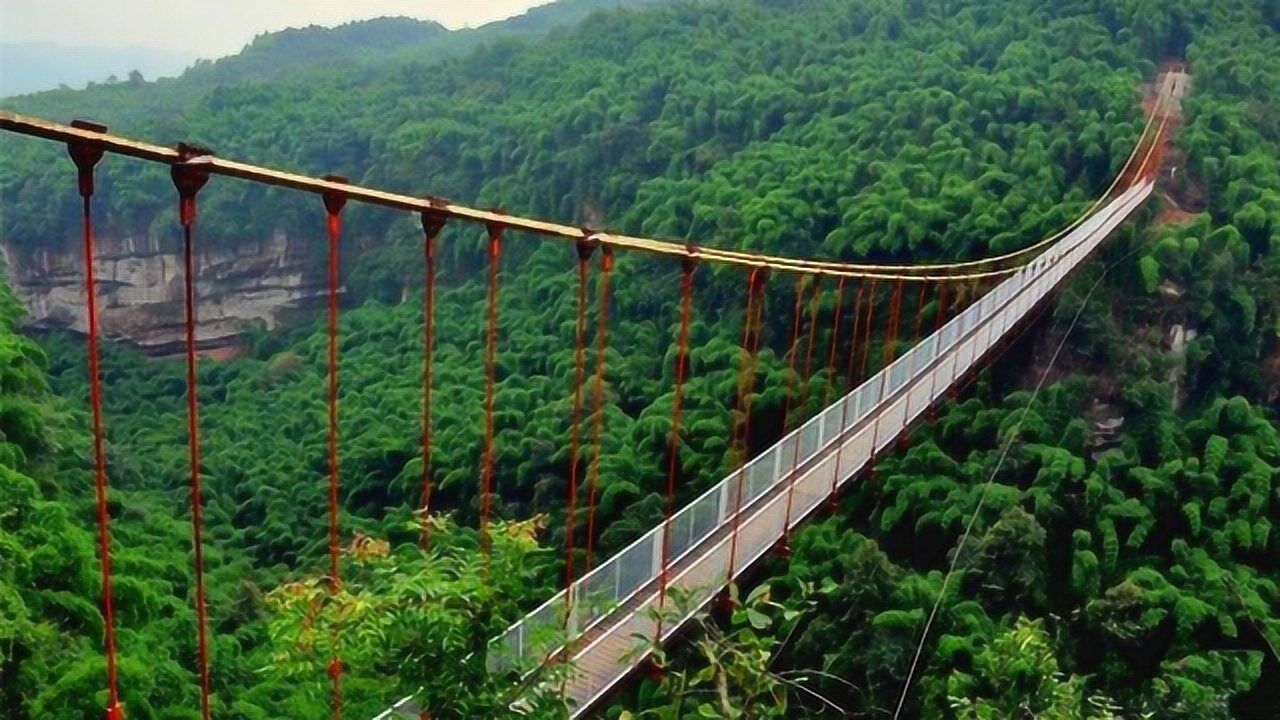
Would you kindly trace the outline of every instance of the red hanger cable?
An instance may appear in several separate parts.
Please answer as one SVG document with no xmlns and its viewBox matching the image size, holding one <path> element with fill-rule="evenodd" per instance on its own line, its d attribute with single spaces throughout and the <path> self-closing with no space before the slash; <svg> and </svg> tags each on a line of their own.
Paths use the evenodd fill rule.
<svg viewBox="0 0 1280 720">
<path fill-rule="evenodd" d="M 659 612 L 656 623 L 655 641 L 660 642 L 662 638 L 663 621 L 662 612 L 665 606 L 671 557 L 670 548 L 671 524 L 674 507 L 676 478 L 680 468 L 679 454 L 681 445 L 680 430 L 683 406 L 683 389 L 687 371 L 689 335 L 692 310 L 693 275 L 697 262 L 691 257 L 687 257 L 682 264 L 681 287 L 680 320 L 671 430 L 669 438 L 669 457 L 661 552 L 662 563 L 659 578 Z"/>
<path fill-rule="evenodd" d="M 422 517 L 421 543 L 424 551 L 430 551 L 430 514 L 433 485 L 432 470 L 433 439 L 432 408 L 434 377 L 433 372 L 435 336 L 436 274 L 436 243 L 446 223 L 443 219 L 424 212 L 421 217 L 424 240 L 423 247 L 424 265 L 423 325 L 424 329 L 423 348 L 421 446 L 422 464 L 420 505 Z"/>
<path fill-rule="evenodd" d="M 494 408 L 498 311 L 498 297 L 499 267 L 503 227 L 491 223 L 488 227 L 488 249 L 489 261 L 486 323 L 487 327 L 485 363 L 486 383 L 484 406 L 484 436 L 481 499 L 481 540 L 487 573 L 491 543 L 489 531 L 494 464 Z"/>
<path fill-rule="evenodd" d="M 208 173 L 194 163 L 171 165 L 171 177 L 179 193 L 179 216 L 183 237 L 185 353 L 186 361 L 188 446 L 194 560 L 195 596 L 197 624 L 197 661 L 200 683 L 202 720 L 209 720 L 211 713 L 210 701 L 211 687 L 209 664 L 207 606 L 205 582 L 202 519 L 201 454 L 199 427 L 199 400 L 197 370 L 196 307 L 196 270 L 193 231 L 196 218 L 196 195 L 208 180 Z"/>
<path fill-rule="evenodd" d="M 601 459 L 604 406 L 604 381 L 605 377 L 610 286 L 614 258 L 612 248 L 606 245 L 602 249 L 601 270 L 598 299 L 599 313 L 597 324 L 595 375 L 593 381 L 593 452 L 588 474 L 588 509 L 584 573 L 592 570 L 595 532 L 595 518 Z"/>
<path fill-rule="evenodd" d="M 100 363 L 100 354 L 94 233 L 92 222 L 91 201 L 94 191 L 94 168 L 104 155 L 104 150 L 98 146 L 68 142 L 68 152 L 78 169 L 78 191 L 82 198 L 83 241 L 84 253 L 88 366 L 94 461 L 94 478 L 98 532 L 98 550 L 102 583 L 102 600 L 108 700 L 106 711 L 107 720 L 119 720 L 123 718 L 118 689 L 118 667 L 114 615 L 110 524 Z M 72 126 L 105 132 L 107 128 L 77 120 Z"/>
</svg>

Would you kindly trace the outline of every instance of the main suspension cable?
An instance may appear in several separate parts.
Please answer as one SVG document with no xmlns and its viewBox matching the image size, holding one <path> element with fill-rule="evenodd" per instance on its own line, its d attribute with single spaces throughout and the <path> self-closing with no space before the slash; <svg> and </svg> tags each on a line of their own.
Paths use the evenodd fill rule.
<svg viewBox="0 0 1280 720">
<path fill-rule="evenodd" d="M 1126 177 L 1134 161 L 1141 152 L 1157 117 L 1170 99 L 1168 87 L 1162 88 L 1152 112 L 1148 114 L 1143 129 L 1121 169 L 1113 178 L 1106 190 L 1099 196 L 1078 216 L 1062 228 L 1032 245 L 998 255 L 960 262 L 905 265 L 853 263 L 794 259 L 735 251 L 708 249 L 702 250 L 711 258 L 721 257 L 759 262 L 772 267 L 782 265 L 805 269 L 811 272 L 835 272 L 848 271 L 889 274 L 885 279 L 898 279 L 893 273 L 905 275 L 963 274 L 972 269 L 1017 260 L 1047 247 L 1076 229 L 1112 195 Z M 969 273 L 969 277 L 994 276 L 1007 273 Z M 921 280 L 945 280 L 945 278 L 928 277 Z"/>
<path fill-rule="evenodd" d="M 908 282 L 951 281 L 983 277 L 1002 277 L 1017 270 L 1017 266 L 982 269 L 1018 260 L 1051 244 L 1075 228 L 1105 201 L 1127 173 L 1157 113 L 1153 112 L 1148 118 L 1142 134 L 1122 169 L 1102 196 L 1074 222 L 1062 230 L 1030 246 L 1004 254 L 962 262 L 918 265 L 874 264 L 811 260 L 712 248 L 618 234 L 598 233 L 570 226 L 466 207 L 433 197 L 418 198 L 293 174 L 223 159 L 213 159 L 209 166 L 210 172 L 317 193 L 340 192 L 358 201 L 417 212 L 431 211 L 448 218 L 477 223 L 492 224 L 574 242 L 593 237 L 616 247 L 675 257 L 694 253 L 706 261 L 750 267 L 766 267 L 779 272 L 900 280 Z M 182 159 L 171 149 L 107 134 L 103 129 L 93 130 L 60 124 L 0 110 L 0 129 L 49 139 L 90 143 L 106 150 L 154 162 L 173 163 Z M 1167 87 L 1156 102 L 1160 108 L 1167 99 Z"/>
</svg>

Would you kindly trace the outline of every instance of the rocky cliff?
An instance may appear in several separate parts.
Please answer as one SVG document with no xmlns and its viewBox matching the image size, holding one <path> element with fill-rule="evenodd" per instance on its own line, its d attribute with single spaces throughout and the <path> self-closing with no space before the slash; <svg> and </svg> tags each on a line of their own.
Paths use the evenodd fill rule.
<svg viewBox="0 0 1280 720">
<path fill-rule="evenodd" d="M 200 348 L 206 352 L 235 349 L 247 328 L 256 325 L 271 329 L 288 320 L 291 313 L 322 303 L 325 290 L 320 276 L 308 270 L 301 244 L 278 232 L 267 239 L 237 243 L 236 248 L 200 253 L 197 259 L 197 336 Z M 174 247 L 161 248 L 155 241 L 137 237 L 114 238 L 98 237 L 96 269 L 99 284 L 100 325 L 106 337 L 132 342 L 151 354 L 164 355 L 180 352 L 184 344 L 182 259 Z M 83 332 L 86 326 L 83 286 L 83 261 L 78 249 L 17 253 L 0 244 L 11 285 L 29 309 L 28 326 L 39 329 L 59 328 Z"/>
</svg>

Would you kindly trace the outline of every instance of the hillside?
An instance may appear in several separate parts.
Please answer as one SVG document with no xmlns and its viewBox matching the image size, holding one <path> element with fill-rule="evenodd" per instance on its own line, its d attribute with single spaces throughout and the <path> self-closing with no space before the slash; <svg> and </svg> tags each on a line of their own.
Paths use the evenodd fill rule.
<svg viewBox="0 0 1280 720">
<path fill-rule="evenodd" d="M 197 63 L 180 78 L 183 84 L 209 87 L 218 85 L 260 82 L 314 70 L 319 65 L 328 71 L 352 63 L 384 63 L 387 55 L 410 49 L 419 52 L 440 42 L 450 32 L 438 23 L 401 17 L 386 17 L 371 20 L 352 22 L 331 28 L 315 26 L 295 28 L 259 35 L 237 54 L 216 60 Z"/>
<path fill-rule="evenodd" d="M 796 536 L 794 557 L 762 568 L 777 601 L 803 618 L 794 636 L 758 631 L 776 671 L 830 673 L 814 687 L 859 717 L 891 709 L 964 522 L 981 502 L 968 557 L 950 590 L 908 709 L 916 717 L 1010 716 L 1028 696 L 1043 717 L 1265 717 L 1280 683 L 1280 597 L 1273 523 L 1280 506 L 1280 440 L 1277 435 L 1280 190 L 1280 12 L 1276 2 L 1145 2 L 732 0 L 600 14 L 543 39 L 506 40 L 436 64 L 397 59 L 379 67 L 217 86 L 175 105 L 163 83 L 128 91 L 157 98 L 147 111 L 129 110 L 121 87 L 55 97 L 67 114 L 92 114 L 142 138 L 203 141 L 224 156 L 315 173 L 340 171 L 368 184 L 617 229 L 797 255 L 927 261 L 1019 247 L 1064 225 L 1109 184 L 1142 129 L 1142 86 L 1169 57 L 1186 58 L 1195 80 L 1178 140 L 1185 173 L 1203 189 L 1205 210 L 1180 227 L 1130 226 L 1065 294 L 1048 320 L 843 503 L 837 515 Z M 313 717 L 326 712 L 326 682 L 315 664 L 282 662 L 301 650 L 266 593 L 312 575 L 324 552 L 323 336 L 311 307 L 281 330 L 248 329 L 241 359 L 201 364 L 217 711 L 228 718 Z M 1 692 L 22 718 L 98 716 L 102 669 L 86 446 L 84 355 L 77 335 L 41 334 L 42 350 L 16 332 L 17 304 L 0 295 L 0 371 L 0 472 L 21 513 L 0 514 L 0 602 L 7 604 Z M 182 365 L 117 345 L 104 358 L 127 706 L 131 718 L 195 717 Z M 392 540 L 397 558 L 419 568 L 410 514 L 418 499 L 422 264 L 417 220 L 354 206 L 347 215 L 343 364 L 344 528 Z M 502 284 L 497 477 L 503 518 L 550 514 L 549 528 L 562 527 L 573 325 L 571 251 L 511 239 Z M 661 518 L 677 273 L 672 266 L 626 256 L 619 261 L 602 460 L 601 550 L 613 551 Z M 483 374 L 483 238 L 449 233 L 442 239 L 437 362 L 438 504 L 465 526 L 475 525 Z M 732 461 L 726 442 L 736 387 L 741 277 L 699 274 L 679 497 L 685 501 L 719 478 Z M 15 264 L 38 252 L 73 252 L 79 229 L 70 167 L 59 148 L 0 138 L 0 232 Z M 216 179 L 201 198 L 200 243 L 228 254 L 278 235 L 295 239 L 304 273 L 320 255 L 323 217 L 315 200 Z M 434 717 L 500 716 L 506 705 L 440 694 L 439 663 L 423 663 L 406 630 L 374 643 L 368 664 L 348 668 L 348 712 L 365 717 L 420 684 Z M 172 252 L 177 240 L 171 188 L 164 172 L 113 158 L 101 171 L 100 231 Z M 790 287 L 772 286 L 752 445 L 763 448 L 783 426 Z M 483 639 L 554 587 L 563 570 L 554 551 L 530 554 L 491 614 L 458 622 L 468 640 Z M 987 487 L 990 470 L 1034 377 L 1103 267 L 1109 267 L 1005 470 Z M 705 658 L 675 652 L 665 681 L 645 680 L 604 714 L 663 713 L 691 696 L 675 682 L 705 669 Z M 1091 421 L 1099 403 L 1124 414 L 1123 430 L 1106 452 L 1093 453 Z M 757 708 L 751 717 L 810 717 L 820 712 L 796 700 Z M 1176 326 L 1195 335 L 1181 351 L 1165 344 Z M 750 694 L 750 673 L 730 684 L 734 703 Z M 826 375 L 815 374 L 808 411 L 817 409 Z M 13 105 L 34 113 L 54 95 Z M 565 539 L 554 529 L 539 540 L 554 549 Z"/>
<path fill-rule="evenodd" d="M 34 113 L 56 118 L 89 105 L 103 110 L 102 121 L 115 124 L 154 116 L 156 110 L 166 108 L 181 110 L 200 95 L 219 85 L 257 83 L 283 77 L 320 76 L 336 73 L 358 73 L 366 77 L 380 68 L 407 63 L 435 63 L 502 40 L 537 38 L 556 29 L 570 27 L 595 12 L 669 4 L 672 0 L 558 0 L 528 9 L 522 14 L 476 27 L 451 31 L 437 23 L 401 17 L 386 17 L 350 22 L 332 28 L 314 25 L 259 34 L 239 52 L 222 58 L 200 59 L 180 73 L 152 82 L 141 81 L 127 82 L 128 68 L 114 74 L 118 80 L 108 83 L 106 72 L 86 89 L 62 89 L 0 96 L 6 107 L 19 107 Z M 78 51 L 53 45 L 25 47 L 14 45 L 11 72 L 38 76 L 64 61 L 36 54 L 62 51 L 75 59 Z M 45 68 L 37 67 L 44 60 Z"/>
<path fill-rule="evenodd" d="M 262 109 L 289 107 L 295 100 L 266 100 L 281 90 L 294 97 L 323 98 L 350 91 L 352 101 L 362 102 L 367 88 L 398 88 L 409 97 L 417 94 L 410 77 L 435 74 L 438 64 L 482 47 L 493 48 L 470 59 L 469 64 L 498 63 L 529 41 L 611 9 L 667 5 L 671 0 L 563 0 L 533 8 L 521 15 L 475 28 L 449 32 L 437 24 L 401 18 L 383 18 L 328 28 L 314 26 L 261 35 L 236 55 L 213 61 L 201 61 L 178 77 L 148 83 L 140 76 L 83 90 L 59 90 L 2 100 L 6 109 L 62 120 L 89 114 L 117 132 L 130 133 L 167 143 L 196 138 L 204 116 L 217 128 L 236 123 L 238 99 L 263 94 Z M 300 224 L 283 222 L 273 194 L 258 207 L 270 221 L 262 226 L 233 220 L 205 236 L 206 246 L 216 251 L 202 264 L 203 285 L 219 302 L 207 303 L 200 314 L 205 345 L 232 350 L 241 345 L 246 324 L 271 328 L 290 323 L 299 310 L 315 302 L 320 272 Z M 52 173 L 45 182 L 35 180 L 36 167 L 54 163 L 48 149 L 0 136 L 0 168 L 6 176 L 25 178 L 22 182 L 0 186 L 0 200 L 18 211 L 0 216 L 0 252 L 8 261 L 10 282 L 32 313 L 26 322 L 37 328 L 84 329 L 83 309 L 78 301 L 76 231 L 61 212 L 45 213 L 48 201 L 63 209 L 71 200 Z M 180 314 L 166 290 L 179 263 L 161 230 L 168 219 L 167 204 L 128 193 L 115 196 L 100 233 L 100 273 L 115 278 L 102 320 L 108 336 L 129 340 L 153 354 L 171 353 L 180 343 L 180 330 L 171 320 Z M 351 135 L 341 140 L 344 149 L 325 147 L 308 165 L 310 170 L 365 154 L 370 137 Z M 139 176 L 148 189 L 163 193 L 168 181 L 151 169 Z M 287 118 L 261 119 L 271 134 L 287 130 Z M 393 115 L 406 119 L 422 117 L 423 109 L 402 108 Z M 139 168 L 119 168 L 126 186 Z M 290 139 L 283 146 L 264 135 L 268 144 L 300 150 Z M 216 149 L 228 154 L 237 148 L 224 145 Z M 243 149 L 257 154 L 265 148 L 248 146 Z"/>
</svg>

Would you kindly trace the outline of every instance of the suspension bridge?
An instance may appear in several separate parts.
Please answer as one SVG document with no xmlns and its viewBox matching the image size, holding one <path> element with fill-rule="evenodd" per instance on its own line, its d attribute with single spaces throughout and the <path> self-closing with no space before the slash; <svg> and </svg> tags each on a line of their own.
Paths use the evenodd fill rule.
<svg viewBox="0 0 1280 720">
<path fill-rule="evenodd" d="M 535 684 L 540 670 L 556 663 L 568 668 L 567 679 L 558 682 L 572 717 L 581 717 L 645 662 L 653 647 L 672 640 L 683 624 L 773 548 L 786 546 L 790 532 L 869 468 L 954 388 L 972 376 L 1152 194 L 1172 115 L 1187 87 L 1187 76 L 1176 69 L 1157 79 L 1143 132 L 1108 190 L 1062 231 L 1014 252 L 958 263 L 901 265 L 840 262 L 775 256 L 603 232 L 464 206 L 433 197 L 413 197 L 350 184 L 340 176 L 311 177 L 230 161 L 188 144 L 167 148 L 112 135 L 102 126 L 80 120 L 67 125 L 0 111 L 0 130 L 67 144 L 83 209 L 84 274 L 91 412 L 109 720 L 124 717 L 119 691 L 111 567 L 112 541 L 102 397 L 93 215 L 95 166 L 108 153 L 169 166 L 177 195 L 183 242 L 190 494 L 202 718 L 212 717 L 207 611 L 204 581 L 200 409 L 197 391 L 197 196 L 211 176 L 221 175 L 321 196 L 328 237 L 327 354 L 328 570 L 332 583 L 340 583 L 339 354 L 338 332 L 342 214 L 349 200 L 419 214 L 423 230 L 423 276 L 422 512 L 432 510 L 432 402 L 437 238 L 448 223 L 482 227 L 488 237 L 483 454 L 479 475 L 480 533 L 486 551 L 493 501 L 495 369 L 500 333 L 497 298 L 504 232 L 520 231 L 576 248 L 578 287 L 563 588 L 489 643 L 488 668 Z M 680 263 L 680 308 L 663 521 L 611 557 L 595 563 L 596 511 L 611 274 L 616 251 L 662 256 Z M 695 271 L 708 263 L 734 268 L 743 276 L 744 309 L 738 388 L 730 441 L 737 468 L 679 511 L 675 508 Z M 756 368 L 763 337 L 766 285 L 780 275 L 796 280 L 782 439 L 754 455 L 750 442 Z M 816 358 L 829 377 L 823 410 L 809 419 L 799 418 L 815 363 L 816 329 L 830 324 L 830 347 Z M 588 344 L 588 276 L 599 257 L 595 342 Z M 342 717 L 342 658 L 329 662 L 333 716 Z M 825 282 L 835 284 L 831 317 L 820 317 Z M 412 716 L 407 698 L 380 717 Z M 596 356 L 590 377 L 587 355 Z"/>
</svg>

